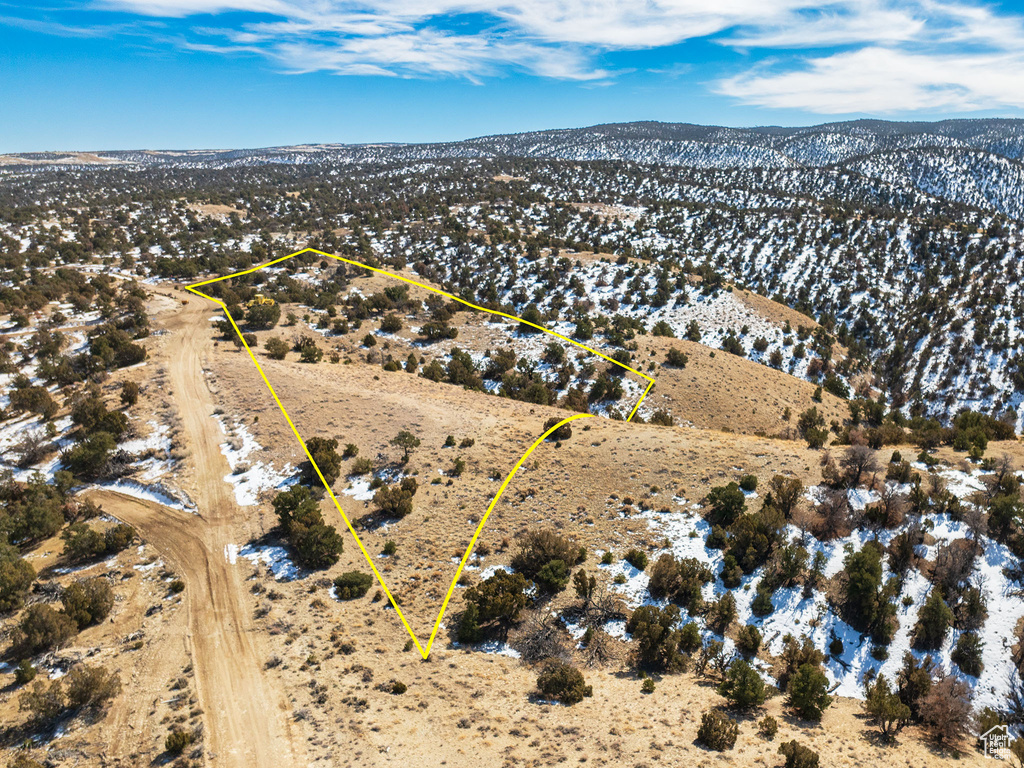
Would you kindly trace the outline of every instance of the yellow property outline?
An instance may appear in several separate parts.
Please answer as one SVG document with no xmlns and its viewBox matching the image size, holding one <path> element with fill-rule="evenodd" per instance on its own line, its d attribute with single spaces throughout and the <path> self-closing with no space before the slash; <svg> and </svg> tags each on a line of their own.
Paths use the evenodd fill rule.
<svg viewBox="0 0 1024 768">
<path fill-rule="evenodd" d="M 477 310 L 493 314 L 531 326 L 588 351 L 637 375 L 649 382 L 627 419 L 631 420 L 654 384 L 654 379 L 575 340 L 510 314 L 476 305 L 459 297 L 417 281 L 356 261 L 310 248 L 307 248 L 249 269 L 184 286 L 187 291 L 218 304 L 234 329 L 277 405 L 301 445 L 303 450 L 396 612 L 423 658 L 427 658 L 458 580 L 491 513 L 508 485 L 518 470 L 534 450 L 550 435 L 564 425 L 578 419 L 592 417 L 590 413 L 580 413 L 562 420 L 546 431 L 533 443 L 516 463 L 501 485 L 478 525 L 464 554 L 447 592 L 425 648 L 420 643 L 353 526 L 309 451 L 305 443 L 269 381 L 259 362 L 224 302 L 196 289 L 210 284 L 249 274 L 306 253 L 313 253 L 372 271 L 433 292 Z"/>
</svg>

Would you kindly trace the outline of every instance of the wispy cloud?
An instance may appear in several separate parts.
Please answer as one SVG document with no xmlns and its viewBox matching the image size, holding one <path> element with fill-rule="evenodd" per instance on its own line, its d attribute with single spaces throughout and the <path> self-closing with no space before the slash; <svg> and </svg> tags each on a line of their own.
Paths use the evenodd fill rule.
<svg viewBox="0 0 1024 768">
<path fill-rule="evenodd" d="M 325 71 L 345 75 L 386 75 L 402 77 L 456 77 L 477 81 L 519 70 L 543 77 L 588 82 L 607 82 L 616 75 L 602 59 L 609 53 L 674 46 L 692 39 L 707 39 L 750 56 L 745 71 L 710 83 L 711 89 L 748 104 L 829 113 L 1024 108 L 1024 18 L 971 0 L 672 0 L 506 0 L 499 4 L 477 0 L 92 0 L 94 9 L 153 19 L 181 19 L 186 48 L 213 52 L 255 54 L 266 58 L 287 73 Z"/>
</svg>

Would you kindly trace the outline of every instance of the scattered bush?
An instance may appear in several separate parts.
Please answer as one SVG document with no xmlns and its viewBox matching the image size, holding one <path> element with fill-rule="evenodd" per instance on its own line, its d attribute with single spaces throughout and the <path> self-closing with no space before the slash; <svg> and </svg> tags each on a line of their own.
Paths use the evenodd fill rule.
<svg viewBox="0 0 1024 768">
<path fill-rule="evenodd" d="M 648 562 L 648 557 L 646 553 L 638 549 L 634 548 L 628 551 L 624 557 L 627 562 L 639 571 L 643 571 L 646 569 Z"/>
<path fill-rule="evenodd" d="M 880 675 L 873 681 L 867 682 L 865 686 L 865 710 L 875 721 L 884 737 L 890 739 L 909 722 L 911 715 L 910 709 L 900 698 L 897 692 L 893 691 L 885 675 Z"/>
<path fill-rule="evenodd" d="M 120 400 L 123 406 L 128 407 L 134 406 L 138 400 L 140 392 L 140 387 L 138 383 L 130 381 L 126 381 L 122 383 L 120 395 Z"/>
<path fill-rule="evenodd" d="M 405 517 L 413 511 L 412 500 L 418 488 L 417 480 L 411 477 L 405 477 L 399 485 L 381 487 L 375 493 L 373 499 L 376 513 L 387 518 L 400 519 Z"/>
<path fill-rule="evenodd" d="M 785 768 L 818 768 L 819 764 L 819 755 L 811 749 L 793 740 L 780 744 L 778 752 L 786 758 Z"/>
<path fill-rule="evenodd" d="M 933 650 L 941 648 L 946 632 L 953 622 L 953 613 L 943 599 L 940 588 L 935 587 L 931 591 L 925 603 L 920 610 L 917 623 L 914 632 L 914 646 L 920 649 Z"/>
<path fill-rule="evenodd" d="M 788 702 L 801 718 L 819 722 L 825 709 L 830 705 L 832 700 L 828 693 L 828 680 L 821 668 L 810 664 L 803 664 L 789 680 L 788 685 Z"/>
<path fill-rule="evenodd" d="M 312 458 L 328 486 L 332 486 L 340 475 L 342 463 L 342 457 L 336 450 L 338 446 L 338 440 L 318 437 L 311 437 L 305 444 L 307 451 Z M 307 459 L 299 466 L 302 474 L 302 482 L 311 486 L 319 486 L 319 480 L 316 470 L 311 462 Z"/>
<path fill-rule="evenodd" d="M 20 686 L 25 685 L 35 679 L 38 673 L 38 669 L 33 665 L 29 659 L 23 659 L 18 665 L 15 670 L 15 683 Z"/>
<path fill-rule="evenodd" d="M 966 674 L 976 677 L 980 676 L 984 668 L 982 653 L 984 643 L 976 632 L 966 632 L 961 634 L 954 649 L 951 654 L 951 660 Z"/>
<path fill-rule="evenodd" d="M 676 367 L 681 369 L 686 367 L 688 363 L 688 355 L 673 346 L 668 351 L 666 355 L 666 364 L 673 367 Z"/>
<path fill-rule="evenodd" d="M 583 562 L 586 556 L 586 550 L 573 539 L 561 535 L 550 529 L 534 529 L 526 532 L 517 538 L 518 549 L 511 562 L 512 567 L 529 579 L 534 579 L 545 565 L 556 560 L 561 561 L 567 569 Z"/>
<path fill-rule="evenodd" d="M 20 608 L 36 575 L 34 568 L 28 561 L 21 557 L 17 548 L 5 543 L 0 543 L 0 612 L 8 612 Z"/>
<path fill-rule="evenodd" d="M 372 584 L 373 580 L 370 575 L 357 571 L 351 571 L 340 575 L 334 580 L 335 592 L 338 598 L 342 600 L 349 600 L 364 597 Z"/>
<path fill-rule="evenodd" d="M 78 626 L 70 617 L 46 604 L 33 604 L 26 609 L 15 632 L 16 644 L 24 655 L 33 655 L 46 650 L 57 649 L 65 646 L 77 632 Z"/>
<path fill-rule="evenodd" d="M 704 713 L 697 735 L 697 742 L 715 751 L 727 751 L 734 747 L 738 733 L 738 724 L 726 714 L 716 709 L 712 709 Z"/>
<path fill-rule="evenodd" d="M 102 621 L 108 616 L 113 606 L 114 594 L 107 579 L 100 576 L 76 581 L 64 590 L 61 597 L 64 608 L 64 612 L 71 620 L 75 622 L 79 630 Z"/>
<path fill-rule="evenodd" d="M 280 360 L 284 360 L 290 348 L 288 344 L 280 337 L 271 337 L 265 342 L 264 347 L 267 354 L 271 359 Z"/>
<path fill-rule="evenodd" d="M 719 486 L 712 489 L 705 499 L 705 503 L 709 510 L 706 519 L 710 524 L 728 528 L 746 509 L 745 497 L 737 483 L 731 482 L 726 486 Z"/>
<path fill-rule="evenodd" d="M 756 490 L 758 483 L 758 478 L 754 475 L 747 474 L 743 476 L 739 482 L 739 486 L 743 491 L 752 492 Z"/>
<path fill-rule="evenodd" d="M 337 562 L 343 550 L 343 540 L 334 527 L 325 524 L 316 501 L 306 486 L 299 484 L 277 494 L 272 503 L 275 511 L 300 564 L 309 568 L 319 569 L 326 568 Z"/>
<path fill-rule="evenodd" d="M 950 746 L 955 746 L 961 742 L 972 726 L 973 714 L 970 698 L 971 688 L 962 680 L 950 676 L 944 678 L 933 684 L 921 703 L 920 710 L 921 719 L 928 727 L 933 736 L 941 743 Z"/>
<path fill-rule="evenodd" d="M 526 589 L 529 583 L 522 574 L 499 571 L 478 585 L 468 588 L 465 593 L 467 609 L 463 616 L 463 622 L 469 622 L 468 630 L 475 621 L 481 628 L 490 628 L 496 631 L 502 639 L 506 638 L 509 629 L 519 620 L 520 613 L 527 603 Z M 460 625 L 460 638 L 464 626 Z"/>
<path fill-rule="evenodd" d="M 165 749 L 168 754 L 175 756 L 182 754 L 186 748 L 194 742 L 194 738 L 191 732 L 174 727 L 167 736 L 165 740 Z"/>
<path fill-rule="evenodd" d="M 546 665 L 538 677 L 537 686 L 542 695 L 548 698 L 554 699 L 566 705 L 575 704 L 592 695 L 592 686 L 586 685 L 582 672 L 570 664 L 559 661 L 553 661 Z"/>
<path fill-rule="evenodd" d="M 570 424 L 564 424 L 549 435 L 546 440 L 555 441 L 565 441 L 572 437 L 572 429 Z M 550 417 L 543 425 L 542 433 L 546 432 L 557 424 L 563 420 L 558 417 Z"/>
<path fill-rule="evenodd" d="M 737 632 L 736 643 L 737 650 L 746 657 L 755 657 L 760 649 L 762 641 L 762 636 L 758 628 L 755 625 L 749 624 L 742 627 Z"/>
<path fill-rule="evenodd" d="M 626 629 L 632 636 L 636 644 L 636 662 L 643 667 L 671 672 L 682 671 L 686 665 L 686 659 L 680 648 L 684 638 L 682 629 L 673 629 L 679 619 L 680 614 L 678 606 L 670 605 L 663 609 L 655 606 L 643 606 L 634 611 L 627 622 Z"/>
<path fill-rule="evenodd" d="M 725 697 L 731 707 L 739 709 L 747 709 L 762 705 L 768 696 L 768 690 L 758 672 L 745 660 L 737 659 L 730 664 L 725 676 L 718 689 L 719 694 Z"/>
<path fill-rule="evenodd" d="M 769 715 L 767 715 L 758 722 L 758 733 L 767 740 L 772 740 L 778 734 L 778 723 L 775 718 Z"/>
</svg>

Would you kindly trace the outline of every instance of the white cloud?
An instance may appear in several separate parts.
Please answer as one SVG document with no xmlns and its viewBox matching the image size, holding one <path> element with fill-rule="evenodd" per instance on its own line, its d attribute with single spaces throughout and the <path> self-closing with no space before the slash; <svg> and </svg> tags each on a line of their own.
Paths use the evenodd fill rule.
<svg viewBox="0 0 1024 768">
<path fill-rule="evenodd" d="M 831 113 L 1024 107 L 1024 24 L 1021 17 L 969 0 L 577 0 L 505 0 L 499 4 L 477 0 L 94 0 L 97 7 L 156 17 L 196 18 L 186 45 L 204 50 L 264 55 L 288 72 L 330 71 L 335 73 L 467 78 L 475 81 L 514 69 L 546 77 L 584 81 L 606 81 L 615 74 L 598 65 L 602 53 L 659 48 L 702 37 L 737 50 L 773 55 L 773 65 L 755 64 L 745 72 L 712 84 L 713 89 L 749 104 Z"/>
<path fill-rule="evenodd" d="M 913 53 L 892 49 L 871 47 L 856 51 L 808 60 L 802 68 L 786 72 L 761 74 L 754 72 L 727 79 L 718 85 L 719 92 L 757 106 L 798 109 L 827 114 L 914 112 L 919 111 L 968 111 L 997 108 L 1024 108 L 1024 53 L 990 53 L 971 55 Z"/>
</svg>

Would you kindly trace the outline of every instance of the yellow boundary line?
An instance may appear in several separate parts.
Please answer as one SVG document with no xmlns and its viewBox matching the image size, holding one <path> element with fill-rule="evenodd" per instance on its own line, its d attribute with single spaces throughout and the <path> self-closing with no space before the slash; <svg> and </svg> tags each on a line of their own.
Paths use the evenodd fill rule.
<svg viewBox="0 0 1024 768">
<path fill-rule="evenodd" d="M 477 310 L 501 316 L 533 327 L 582 348 L 639 376 L 649 382 L 627 419 L 631 420 L 654 383 L 654 379 L 587 346 L 558 333 L 512 315 L 478 306 L 451 294 L 405 277 L 343 257 L 308 248 L 249 269 L 184 286 L 189 292 L 213 302 L 221 308 L 238 336 L 277 405 L 303 449 L 307 457 L 396 612 L 423 658 L 427 658 L 458 580 L 491 513 L 513 477 L 532 452 L 551 434 L 562 426 L 578 419 L 592 417 L 590 413 L 580 413 L 562 420 L 546 431 L 533 443 L 516 463 L 501 485 L 478 525 L 465 552 L 445 597 L 425 649 L 420 643 L 362 542 L 349 518 L 345 513 L 267 377 L 259 362 L 224 302 L 197 289 L 203 286 L 248 274 L 279 263 L 305 253 L 313 253 L 353 265 L 426 289 Z"/>
</svg>

